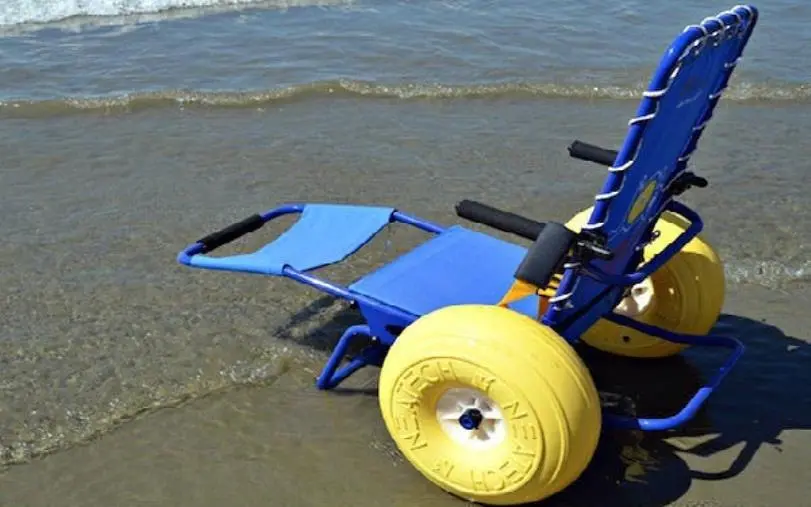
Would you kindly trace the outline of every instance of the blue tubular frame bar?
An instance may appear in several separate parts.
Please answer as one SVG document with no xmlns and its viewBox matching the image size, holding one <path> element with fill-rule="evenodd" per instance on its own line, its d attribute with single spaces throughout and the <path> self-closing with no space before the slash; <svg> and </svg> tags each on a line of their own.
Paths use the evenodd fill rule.
<svg viewBox="0 0 811 507">
<path fill-rule="evenodd" d="M 707 382 L 697 391 L 683 408 L 676 414 L 670 417 L 662 418 L 639 418 L 625 416 L 604 412 L 604 417 L 606 424 L 613 428 L 624 429 L 636 429 L 646 431 L 666 431 L 682 425 L 694 417 L 704 402 L 721 383 L 743 354 L 746 347 L 737 339 L 730 337 L 718 335 L 697 336 L 675 333 L 656 326 L 652 326 L 615 313 L 608 313 L 604 318 L 617 324 L 672 342 L 700 346 L 728 348 L 732 351 L 723 364 Z"/>
<path fill-rule="evenodd" d="M 327 362 L 316 380 L 316 387 L 323 390 L 331 389 L 337 386 L 347 378 L 360 369 L 371 364 L 381 364 L 386 352 L 386 347 L 379 343 L 374 337 L 371 328 L 367 325 L 354 325 L 345 330 L 335 347 Z M 350 345 L 359 337 L 372 340 L 372 345 L 363 349 L 358 356 L 352 358 L 347 364 L 340 368 L 339 367 L 347 353 Z"/>
</svg>

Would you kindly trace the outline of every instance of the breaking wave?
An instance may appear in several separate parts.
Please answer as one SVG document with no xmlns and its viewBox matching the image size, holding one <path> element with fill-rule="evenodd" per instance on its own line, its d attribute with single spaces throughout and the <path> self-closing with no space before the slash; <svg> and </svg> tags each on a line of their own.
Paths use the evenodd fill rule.
<svg viewBox="0 0 811 507">
<path fill-rule="evenodd" d="M 114 0 L 57 0 L 53 1 L 31 0 L 6 0 L 0 4 L 0 26 L 12 26 L 26 24 L 41 24 L 54 23 L 76 18 L 99 17 L 117 17 L 142 15 L 157 15 L 180 10 L 204 10 L 208 11 L 256 7 L 275 8 L 282 9 L 296 7 L 349 4 L 353 0 Z"/>
<path fill-rule="evenodd" d="M 83 97 L 42 100 L 14 100 L 0 101 L 0 117 L 45 117 L 81 113 L 122 113 L 164 108 L 254 108 L 328 97 L 366 99 L 421 100 L 527 98 L 538 97 L 547 98 L 636 100 L 641 97 L 643 87 L 571 85 L 552 83 L 517 83 L 466 85 L 456 85 L 409 83 L 388 85 L 356 80 L 333 80 L 265 90 L 237 92 L 228 91 L 214 92 L 187 90 L 169 90 L 97 97 Z M 725 102 L 811 102 L 811 86 L 806 84 L 769 86 L 744 82 L 730 87 L 724 96 Z"/>
</svg>

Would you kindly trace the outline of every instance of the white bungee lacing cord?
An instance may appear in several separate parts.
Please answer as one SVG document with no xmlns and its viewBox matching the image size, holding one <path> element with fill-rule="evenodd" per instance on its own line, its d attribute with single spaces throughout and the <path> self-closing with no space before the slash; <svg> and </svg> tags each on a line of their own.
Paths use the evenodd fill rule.
<svg viewBox="0 0 811 507">
<path fill-rule="evenodd" d="M 684 32 L 694 28 L 700 29 L 703 35 L 686 49 L 679 57 L 665 87 L 658 90 L 645 90 L 642 97 L 655 100 L 653 113 L 631 118 L 628 123 L 629 126 L 649 121 L 656 117 L 659 109 L 659 99 L 666 94 L 682 66 L 684 60 L 692 53 L 696 57 L 712 37 L 713 46 L 718 46 L 723 41 L 735 36 L 742 37 L 745 32 L 745 19 L 737 11 L 742 9 L 748 12 L 750 21 L 755 17 L 751 7 L 743 5 L 736 6 L 713 17 L 706 18 L 698 25 L 685 26 Z M 685 147 L 686 151 L 679 156 L 676 174 L 680 173 L 686 166 L 693 152 L 697 149 L 698 139 L 711 118 L 715 107 L 727 87 L 727 83 L 732 71 L 742 58 L 738 56 L 735 60 L 723 63 L 726 74 L 719 84 L 717 89 L 709 94 L 710 103 L 700 121 L 692 130 L 693 134 Z M 577 277 L 569 290 L 565 293 L 551 297 L 549 301 L 556 311 L 561 311 L 560 304 L 568 301 L 576 290 L 581 277 Z M 641 138 L 631 159 L 620 166 L 607 168 L 610 173 L 623 173 L 633 166 L 642 144 Z M 621 192 L 625 178 L 621 178 L 617 189 L 595 195 L 595 201 L 607 201 L 615 197 Z M 607 211 L 604 220 L 594 224 L 583 224 L 582 230 L 595 230 L 604 226 L 608 218 Z M 581 262 L 569 262 L 564 264 L 564 269 L 581 268 Z M 730 15 L 736 18 L 736 22 L 728 25 L 721 17 Z M 706 26 L 715 22 L 720 28 L 711 32 Z M 676 181 L 675 176 L 670 182 Z"/>
</svg>

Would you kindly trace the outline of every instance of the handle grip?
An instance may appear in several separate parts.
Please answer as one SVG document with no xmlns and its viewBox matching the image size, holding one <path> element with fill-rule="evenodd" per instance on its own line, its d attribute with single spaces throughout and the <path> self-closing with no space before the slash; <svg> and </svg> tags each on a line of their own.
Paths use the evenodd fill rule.
<svg viewBox="0 0 811 507">
<path fill-rule="evenodd" d="M 532 241 L 536 239 L 545 226 L 545 224 L 519 215 L 492 207 L 479 202 L 468 200 L 462 200 L 455 207 L 458 216 L 473 222 L 480 223 L 502 231 L 514 234 Z"/>
<path fill-rule="evenodd" d="M 198 240 L 197 243 L 202 244 L 202 250 L 198 253 L 206 253 L 231 242 L 247 234 L 255 231 L 262 227 L 266 221 L 260 214 L 254 214 L 240 221 L 234 223 L 220 230 L 210 234 Z"/>
<path fill-rule="evenodd" d="M 609 167 L 613 165 L 618 153 L 617 151 L 607 149 L 577 140 L 576 140 L 567 148 L 571 157 L 595 163 Z"/>
</svg>

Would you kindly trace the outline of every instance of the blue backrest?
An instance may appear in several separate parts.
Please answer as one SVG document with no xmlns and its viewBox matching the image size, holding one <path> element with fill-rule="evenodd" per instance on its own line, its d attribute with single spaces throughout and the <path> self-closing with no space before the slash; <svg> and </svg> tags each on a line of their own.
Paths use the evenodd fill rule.
<svg viewBox="0 0 811 507">
<path fill-rule="evenodd" d="M 602 234 L 615 257 L 610 261 L 593 261 L 605 274 L 618 275 L 635 270 L 640 259 L 635 250 L 661 214 L 664 207 L 672 197 L 666 190 L 669 183 L 683 172 L 719 100 L 756 24 L 758 13 L 753 6 L 741 5 L 685 29 L 667 49 L 644 94 L 635 117 L 630 120 L 626 138 L 600 192 L 596 197 L 593 212 L 584 228 Z M 543 319 L 569 338 L 576 338 L 616 305 L 623 288 L 612 287 L 583 274 L 575 268 L 568 268 L 553 301 Z"/>
</svg>

